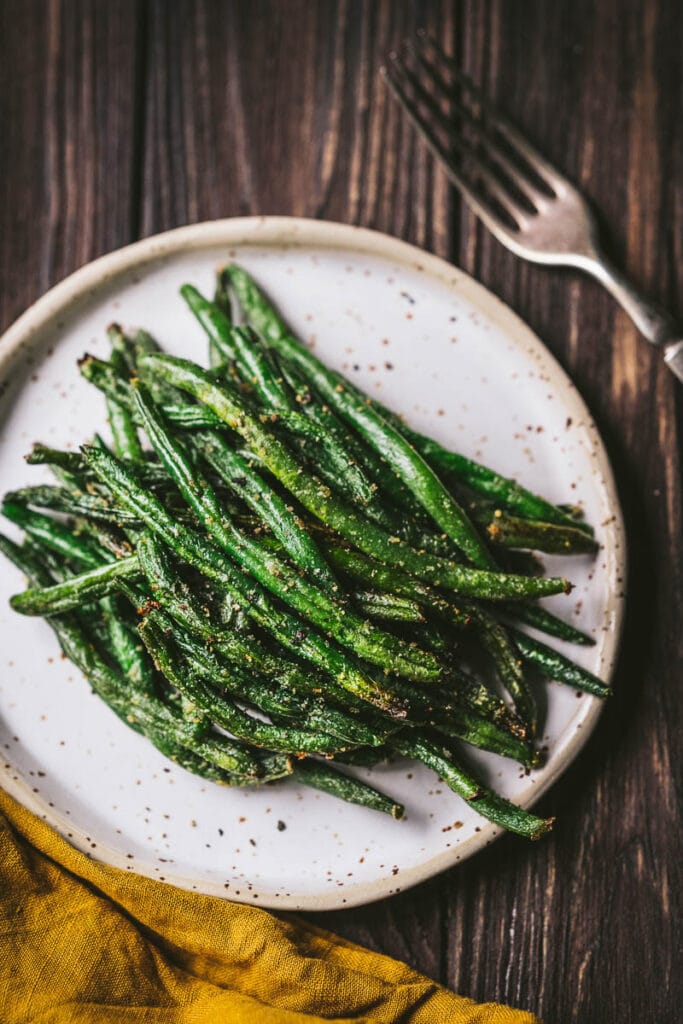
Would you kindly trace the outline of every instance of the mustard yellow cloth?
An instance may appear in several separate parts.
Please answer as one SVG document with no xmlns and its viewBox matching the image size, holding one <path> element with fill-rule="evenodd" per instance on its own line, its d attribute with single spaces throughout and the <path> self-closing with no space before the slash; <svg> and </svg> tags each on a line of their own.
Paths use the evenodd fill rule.
<svg viewBox="0 0 683 1024">
<path fill-rule="evenodd" d="M 0 1021 L 4 1024 L 124 1024 L 306 1024 L 358 1022 L 393 1024 L 539 1024 L 536 1016 L 495 1004 L 478 1004 L 452 993 L 396 961 L 364 949 L 294 918 L 283 919 L 266 911 L 184 891 L 91 861 L 0 790 Z"/>
</svg>

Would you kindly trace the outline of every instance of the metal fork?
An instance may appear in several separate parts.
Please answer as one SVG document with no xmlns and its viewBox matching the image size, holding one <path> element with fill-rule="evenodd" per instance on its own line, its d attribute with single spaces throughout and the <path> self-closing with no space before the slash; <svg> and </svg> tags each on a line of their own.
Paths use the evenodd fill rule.
<svg viewBox="0 0 683 1024">
<path fill-rule="evenodd" d="M 596 221 L 589 205 L 577 189 L 532 147 L 523 135 L 504 117 L 433 39 L 421 31 L 414 42 L 405 43 L 401 53 L 392 53 L 380 71 L 399 102 L 468 204 L 501 243 L 518 255 L 536 263 L 578 267 L 601 282 L 625 310 L 647 340 L 663 351 L 667 366 L 683 381 L 683 341 L 670 315 L 645 299 L 600 250 Z"/>
</svg>

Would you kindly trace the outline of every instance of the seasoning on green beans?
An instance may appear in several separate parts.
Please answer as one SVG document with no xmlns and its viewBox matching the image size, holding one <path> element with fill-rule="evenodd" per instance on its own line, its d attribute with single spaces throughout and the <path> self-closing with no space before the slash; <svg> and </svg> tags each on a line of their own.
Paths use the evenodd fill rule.
<svg viewBox="0 0 683 1024">
<path fill-rule="evenodd" d="M 29 577 L 28 589 L 10 598 L 14 611 L 47 617 L 64 651 L 117 716 L 180 766 L 218 785 L 274 785 L 288 779 L 366 808 L 401 818 L 404 805 L 353 774 L 354 769 L 406 757 L 435 772 L 459 797 L 490 822 L 529 839 L 539 838 L 553 823 L 518 807 L 486 787 L 463 761 L 468 746 L 510 759 L 529 772 L 542 757 L 534 745 L 538 712 L 528 671 L 603 698 L 610 691 L 595 676 L 517 625 L 584 645 L 592 639 L 536 602 L 572 589 L 566 578 L 544 576 L 529 551 L 590 556 L 598 546 L 573 507 L 559 506 L 408 429 L 401 420 L 323 364 L 293 336 L 256 282 L 238 266 L 219 272 L 214 302 L 187 284 L 181 294 L 208 337 L 209 367 L 165 354 L 151 334 L 110 325 L 110 359 L 83 356 L 79 372 L 104 395 L 112 442 L 97 437 L 75 453 L 36 443 L 26 462 L 48 467 L 56 481 L 16 489 L 5 496 L 1 511 L 26 537 L 21 545 L 0 535 L 0 551 Z M 513 573 L 500 570 L 514 557 L 522 569 Z"/>
</svg>

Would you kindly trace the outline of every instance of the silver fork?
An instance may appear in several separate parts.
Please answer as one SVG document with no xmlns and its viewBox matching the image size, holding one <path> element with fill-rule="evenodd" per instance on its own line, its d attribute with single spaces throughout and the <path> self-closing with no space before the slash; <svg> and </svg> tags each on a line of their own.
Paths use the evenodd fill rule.
<svg viewBox="0 0 683 1024">
<path fill-rule="evenodd" d="M 575 187 L 537 152 L 520 132 L 493 106 L 473 83 L 428 35 L 420 32 L 414 42 L 405 43 L 401 53 L 390 53 L 386 66 L 380 68 L 383 77 L 435 156 L 440 160 L 455 187 L 498 240 L 516 254 L 535 263 L 578 267 L 601 282 L 626 311 L 645 338 L 664 352 L 664 360 L 675 375 L 683 381 L 683 341 L 670 315 L 644 298 L 600 250 L 596 220 L 587 202 Z"/>
</svg>

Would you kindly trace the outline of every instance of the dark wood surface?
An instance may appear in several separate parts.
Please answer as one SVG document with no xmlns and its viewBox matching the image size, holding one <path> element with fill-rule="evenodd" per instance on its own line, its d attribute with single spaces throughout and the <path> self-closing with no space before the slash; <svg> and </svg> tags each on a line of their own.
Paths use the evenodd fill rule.
<svg viewBox="0 0 683 1024">
<path fill-rule="evenodd" d="M 626 515 L 631 555 L 628 622 L 613 698 L 585 753 L 542 803 L 559 818 L 553 837 L 531 846 L 507 837 L 459 868 L 398 897 L 360 909 L 317 915 L 316 922 L 393 956 L 475 999 L 498 999 L 534 1009 L 550 1024 L 675 1021 L 681 1008 L 681 707 L 681 388 L 602 290 L 577 274 L 534 267 L 516 260 L 484 232 L 454 194 L 389 98 L 376 72 L 383 55 L 420 24 L 427 27 L 599 206 L 614 252 L 633 277 L 680 316 L 683 312 L 683 8 L 677 0 L 524 0 L 420 3 L 403 0 L 237 0 L 229 2 L 102 0 L 1 0 L 0 5 L 0 320 L 5 327 L 48 287 L 88 260 L 137 238 L 189 222 L 232 215 L 282 213 L 341 220 L 390 232 L 456 262 L 499 295 L 529 322 L 572 375 L 598 422 L 613 461 Z"/>
</svg>

